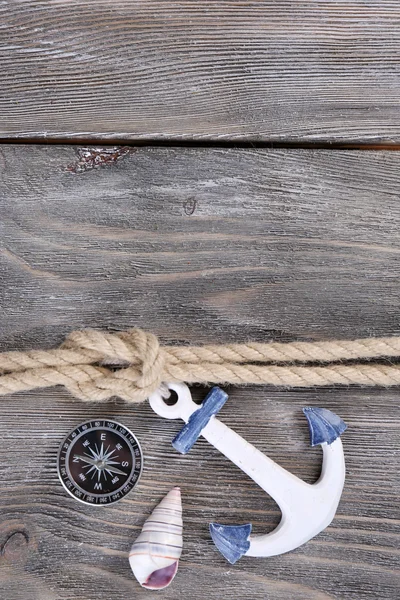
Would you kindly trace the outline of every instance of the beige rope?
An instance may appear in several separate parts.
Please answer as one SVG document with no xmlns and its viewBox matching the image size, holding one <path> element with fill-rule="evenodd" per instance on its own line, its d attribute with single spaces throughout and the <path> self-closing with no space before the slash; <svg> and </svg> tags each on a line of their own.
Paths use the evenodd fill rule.
<svg viewBox="0 0 400 600">
<path fill-rule="evenodd" d="M 162 381 L 184 381 L 188 383 L 263 384 L 297 387 L 321 386 L 336 384 L 354 384 L 374 386 L 400 385 L 400 365 L 380 363 L 361 363 L 341 364 L 346 360 L 356 361 L 383 358 L 400 358 L 400 337 L 370 338 L 351 341 L 339 341 L 276 343 L 258 343 L 194 346 L 160 346 L 156 337 L 152 334 L 136 329 L 114 334 L 88 329 L 71 333 L 60 348 L 46 351 L 10 352 L 0 354 L 0 395 L 63 384 L 75 397 L 88 401 L 103 401 L 115 395 L 132 402 L 141 402 L 160 386 Z M 314 363 L 327 363 L 320 366 Z"/>
</svg>

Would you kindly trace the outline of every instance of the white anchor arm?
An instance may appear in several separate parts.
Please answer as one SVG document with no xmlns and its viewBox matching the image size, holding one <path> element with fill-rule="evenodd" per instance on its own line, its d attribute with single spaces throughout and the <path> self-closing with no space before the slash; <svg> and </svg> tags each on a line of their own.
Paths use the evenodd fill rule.
<svg viewBox="0 0 400 600">
<path fill-rule="evenodd" d="M 327 488 L 331 490 L 338 488 L 343 487 L 345 478 L 345 462 L 343 448 L 343 446 L 339 436 L 333 443 L 329 444 L 325 442 L 321 444 L 323 455 L 323 459 L 321 473 L 320 477 L 315 485 L 322 489 Z"/>
<path fill-rule="evenodd" d="M 332 444 L 323 443 L 323 465 L 321 475 L 316 484 L 307 486 L 307 492 L 303 494 L 301 488 L 287 489 L 286 507 L 282 512 L 282 518 L 277 528 L 270 533 L 265 535 L 249 536 L 250 544 L 245 556 L 262 557 L 278 555 L 291 551 L 302 545 L 323 531 L 333 521 L 341 496 L 345 479 L 345 466 L 342 442 L 338 437 Z"/>
</svg>

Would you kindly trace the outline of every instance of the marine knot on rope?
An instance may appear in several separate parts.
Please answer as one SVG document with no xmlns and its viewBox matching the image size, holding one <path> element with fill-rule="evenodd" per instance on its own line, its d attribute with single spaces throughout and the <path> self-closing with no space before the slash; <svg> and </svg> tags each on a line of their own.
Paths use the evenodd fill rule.
<svg viewBox="0 0 400 600">
<path fill-rule="evenodd" d="M 81 353 L 88 359 L 94 359 L 99 364 L 94 375 L 85 381 L 75 380 L 65 386 L 75 396 L 83 400 L 101 401 L 106 400 L 111 396 L 116 395 L 127 401 L 143 401 L 161 385 L 165 356 L 156 336 L 140 329 L 131 329 L 125 332 L 113 333 L 88 329 L 72 332 L 66 339 L 61 348 Z"/>
</svg>

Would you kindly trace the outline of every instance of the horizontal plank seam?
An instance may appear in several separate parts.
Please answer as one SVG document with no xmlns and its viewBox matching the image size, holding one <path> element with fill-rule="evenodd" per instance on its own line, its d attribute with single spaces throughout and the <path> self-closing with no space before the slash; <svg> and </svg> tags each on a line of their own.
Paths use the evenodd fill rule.
<svg viewBox="0 0 400 600">
<path fill-rule="evenodd" d="M 287 142 L 271 141 L 230 140 L 218 140 L 214 139 L 206 140 L 155 139 L 139 139 L 118 137 L 114 138 L 98 136 L 88 137 L 52 137 L 51 139 L 43 137 L 7 137 L 0 138 L 0 145 L 38 145 L 51 146 L 56 145 L 75 146 L 79 145 L 90 146 L 131 146 L 150 147 L 209 148 L 244 149 L 253 148 L 260 149 L 264 148 L 302 150 L 330 150 L 334 151 L 353 150 L 376 151 L 400 151 L 400 144 L 392 143 L 367 143 L 363 142 L 357 143 L 325 142 L 285 141 Z"/>
</svg>

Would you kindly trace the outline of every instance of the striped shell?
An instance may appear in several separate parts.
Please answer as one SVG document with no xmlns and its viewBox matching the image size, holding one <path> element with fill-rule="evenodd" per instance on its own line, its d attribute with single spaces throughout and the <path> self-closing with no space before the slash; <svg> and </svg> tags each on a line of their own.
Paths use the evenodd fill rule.
<svg viewBox="0 0 400 600">
<path fill-rule="evenodd" d="M 171 583 L 177 571 L 179 559 L 181 555 L 183 542 L 182 537 L 182 509 L 180 488 L 176 487 L 171 490 L 157 506 L 145 523 L 141 533 L 132 546 L 129 558 L 130 565 L 135 576 L 142 586 L 148 589 L 163 589 Z"/>
</svg>

